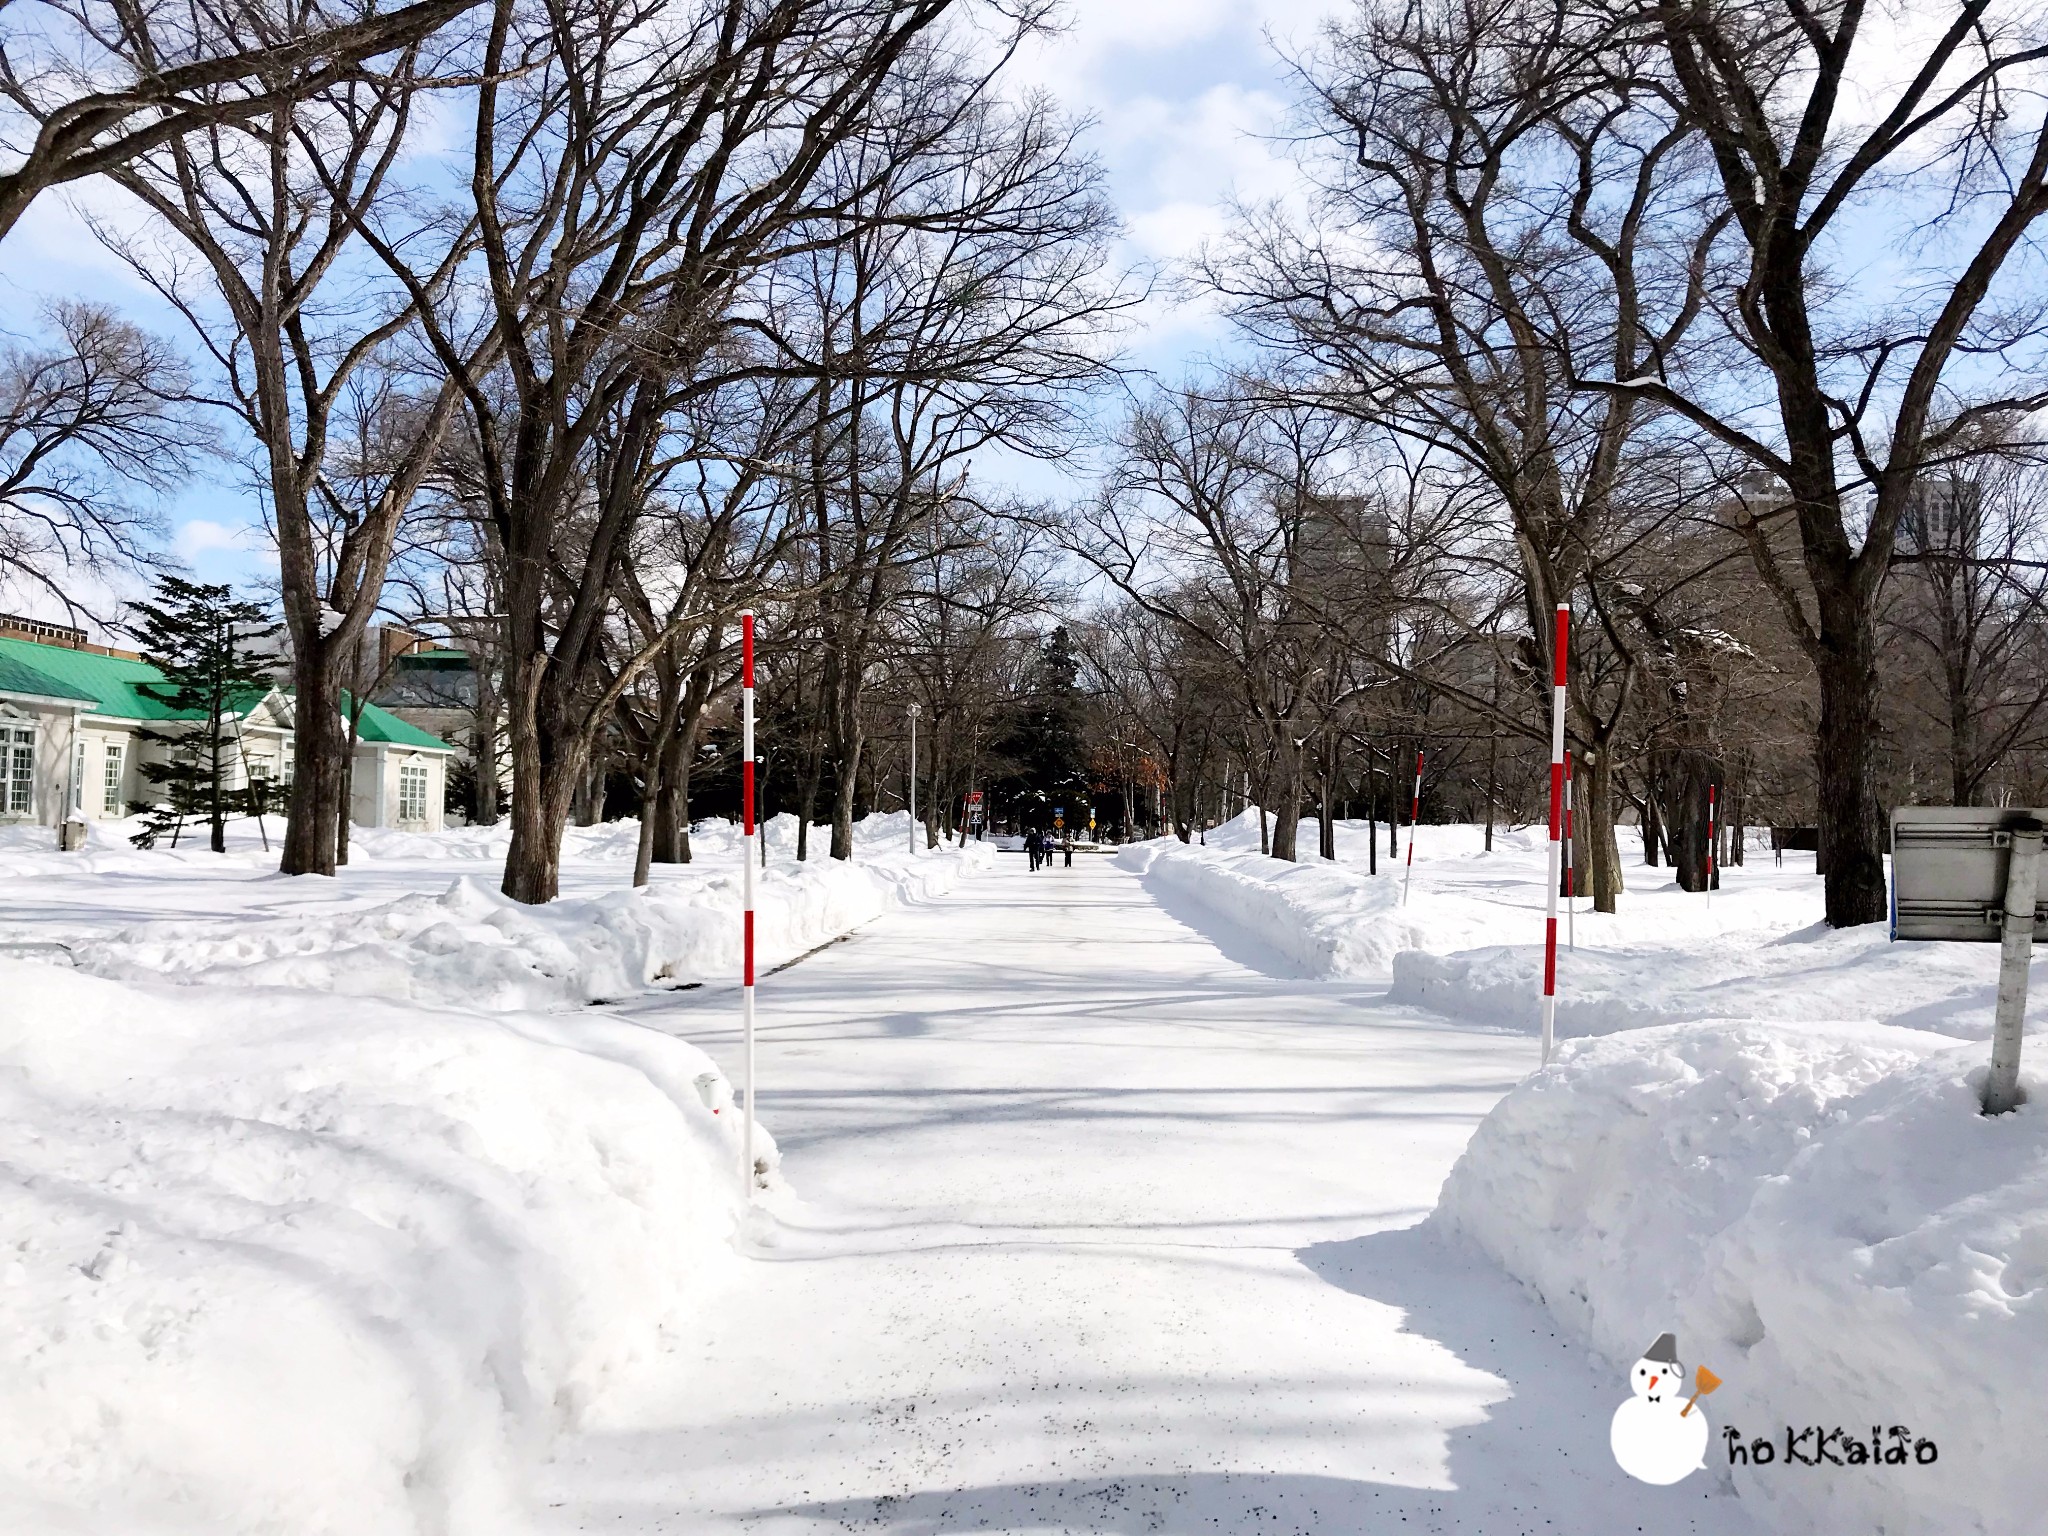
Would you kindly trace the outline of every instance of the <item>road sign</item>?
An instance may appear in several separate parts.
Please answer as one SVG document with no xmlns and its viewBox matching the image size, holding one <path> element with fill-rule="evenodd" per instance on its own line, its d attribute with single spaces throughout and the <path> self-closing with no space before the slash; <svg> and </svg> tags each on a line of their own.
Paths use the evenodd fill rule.
<svg viewBox="0 0 2048 1536">
<path fill-rule="evenodd" d="M 2048 810 L 1914 806 L 1897 808 L 1892 815 L 1892 902 L 1891 935 L 1894 939 L 2000 943 L 2012 852 L 2011 830 L 2019 822 L 2048 820 Z M 2032 937 L 2048 941 L 2048 905 L 2037 904 L 2037 921 Z"/>
<path fill-rule="evenodd" d="M 1996 1002 L 1991 1068 L 1984 1094 L 1984 1112 L 1995 1115 L 2015 1107 L 2031 948 L 2036 938 L 2048 938 L 2048 906 L 2040 901 L 2038 869 L 2048 809 L 1899 806 L 1892 814 L 1891 938 L 1960 942 L 1999 942 L 2003 948 Z"/>
</svg>

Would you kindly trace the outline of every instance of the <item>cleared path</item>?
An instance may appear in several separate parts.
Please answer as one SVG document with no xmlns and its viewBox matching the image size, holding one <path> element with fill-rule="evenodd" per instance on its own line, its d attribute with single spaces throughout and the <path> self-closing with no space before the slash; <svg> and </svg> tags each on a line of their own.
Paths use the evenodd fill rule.
<svg viewBox="0 0 2048 1536">
<path fill-rule="evenodd" d="M 1626 1385 L 1554 1335 L 1548 1315 L 1484 1261 L 1414 1230 L 1479 1117 L 1529 1068 L 1530 1040 L 1463 1029 L 1383 1006 L 1379 989 L 1300 980 L 1197 909 L 1165 908 L 1138 878 L 1096 858 L 1030 875 L 1020 857 L 941 900 L 881 921 L 762 987 L 762 1104 L 802 1207 L 758 1228 L 741 1286 L 548 1471 L 548 1520 L 560 1531 L 1606 1532 L 1747 1531 L 1735 1505 L 1704 1485 L 1652 1490 L 1623 1478 L 1607 1454 L 1606 1424 Z M 700 993 L 663 1022 L 732 1062 L 730 1006 Z"/>
</svg>

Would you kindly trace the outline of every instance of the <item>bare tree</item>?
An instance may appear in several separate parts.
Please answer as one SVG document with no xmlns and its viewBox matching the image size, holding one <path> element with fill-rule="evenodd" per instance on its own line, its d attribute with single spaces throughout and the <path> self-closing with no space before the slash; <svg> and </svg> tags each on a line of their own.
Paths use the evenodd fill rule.
<svg viewBox="0 0 2048 1536">
<path fill-rule="evenodd" d="M 117 318 L 103 306 L 71 302 L 50 309 L 47 337 L 0 348 L 0 577 L 10 585 L 39 589 L 76 614 L 79 606 L 71 578 L 81 571 L 156 567 L 161 524 L 150 501 L 182 481 L 201 448 L 202 434 L 190 406 L 191 379 L 183 359 L 163 341 Z"/>
<path fill-rule="evenodd" d="M 1448 5 L 1365 4 L 1298 67 L 1310 110 L 1304 149 L 1320 190 L 1306 228 L 1273 211 L 1251 215 L 1236 250 L 1209 273 L 1259 343 L 1295 361 L 1298 381 L 1316 400 L 1463 461 L 1493 492 L 1501 550 L 1520 574 L 1521 641 L 1512 706 L 1525 730 L 1547 713 L 1553 609 L 1565 602 L 1585 612 L 1588 582 L 1672 506 L 1659 507 L 1636 487 L 1635 442 L 1649 413 L 1628 396 L 1592 397 L 1572 389 L 1574 373 L 1589 367 L 1631 377 L 1697 323 L 1715 223 L 1673 197 L 1667 167 L 1692 150 L 1680 113 L 1641 76 L 1648 46 L 1621 36 L 1563 0 L 1466 0 Z M 1604 648 L 1616 663 L 1605 689 L 1573 688 L 1572 733 L 1593 779 L 1587 800 L 1595 905 L 1611 911 L 1622 882 L 1612 831 L 1614 749 L 1642 639 L 1621 607 L 1596 607 L 1582 641 Z"/>
<path fill-rule="evenodd" d="M 1982 461 L 1969 473 L 1925 481 L 1906 511 L 1880 632 L 1904 643 L 1888 648 L 1898 714 L 1931 724 L 1938 753 L 1946 760 L 1948 797 L 1957 805 L 1980 804 L 1987 785 L 2013 755 L 2048 744 L 2048 572 L 2044 572 L 2043 468 L 2038 461 Z"/>
<path fill-rule="evenodd" d="M 417 46 L 482 0 L 427 0 L 386 10 L 306 4 L 283 10 L 245 3 L 142 7 L 103 0 L 13 0 L 0 33 L 0 94 L 33 125 L 33 137 L 13 147 L 20 163 L 0 176 L 0 239 L 4 237 L 39 193 L 86 177 L 114 172 L 195 132 L 270 117 L 296 100 L 365 74 L 370 61 Z"/>
<path fill-rule="evenodd" d="M 434 462 L 459 400 L 452 383 L 432 380 L 412 391 L 375 376 L 393 370 L 395 342 L 413 321 L 415 298 L 395 284 L 366 281 L 359 232 L 370 212 L 394 192 L 393 173 L 407 147 L 417 93 L 433 76 L 435 64 L 409 48 L 377 74 L 314 90 L 303 80 L 279 96 L 267 113 L 200 128 L 108 172 L 154 216 L 171 243 L 104 230 L 102 237 L 187 319 L 215 366 L 224 403 L 244 423 L 255 445 L 255 468 L 277 544 L 296 698 L 292 808 L 280 866 L 287 873 L 333 873 L 348 809 L 341 692 L 362 635 L 380 604 L 400 522 Z M 459 236 L 427 284 L 444 285 L 456 270 Z M 488 356 L 496 340 L 486 331 L 471 351 Z"/>
<path fill-rule="evenodd" d="M 1881 920 L 1887 911 L 1883 824 L 1875 775 L 1881 712 L 1876 620 L 1901 521 L 1917 484 L 1942 466 L 1994 446 L 2008 424 L 2048 402 L 2048 380 L 2032 362 L 2043 336 L 2032 229 L 2048 209 L 2048 109 L 2021 83 L 2047 54 L 2031 6 L 1964 0 L 1925 20 L 1851 0 L 1788 8 L 1753 0 L 1624 0 L 1610 10 L 1617 24 L 1654 38 L 1667 56 L 1670 90 L 1711 157 L 1684 185 L 1724 214 L 1736 270 L 1713 291 L 1713 327 L 1647 359 L 1642 370 L 1581 382 L 1606 397 L 1650 401 L 1770 477 L 1783 491 L 1739 504 L 1734 518 L 1764 586 L 1816 671 L 1821 697 L 1815 752 L 1828 921 L 1836 927 Z M 1833 275 L 1848 240 L 1866 248 L 1889 236 L 1899 264 L 1878 295 L 1840 284 Z M 1789 564 L 1770 531 L 1787 520 L 1797 528 L 1797 566 Z"/>
</svg>

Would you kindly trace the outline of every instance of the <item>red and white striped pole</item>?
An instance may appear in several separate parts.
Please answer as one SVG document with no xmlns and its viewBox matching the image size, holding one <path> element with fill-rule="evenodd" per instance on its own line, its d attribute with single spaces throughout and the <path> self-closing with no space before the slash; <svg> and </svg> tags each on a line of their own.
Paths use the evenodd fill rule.
<svg viewBox="0 0 2048 1536">
<path fill-rule="evenodd" d="M 755 1094 L 755 822 L 754 663 L 755 617 L 751 611 L 742 611 L 742 694 L 743 942 L 743 1192 L 750 1203 L 755 1189 Z"/>
<path fill-rule="evenodd" d="M 1567 947 L 1575 949 L 1575 899 L 1574 782 L 1572 754 L 1567 749 L 1564 760 L 1563 795 L 1563 843 L 1564 885 L 1567 915 Z"/>
<path fill-rule="evenodd" d="M 1409 828 L 1409 841 L 1407 850 L 1402 903 L 1405 907 L 1412 876 L 1413 858 L 1417 820 L 1419 816 L 1419 797 L 1423 774 L 1424 752 L 1418 749 Z"/>
<path fill-rule="evenodd" d="M 1546 1065 L 1552 1052 L 1554 1033 L 1557 946 L 1557 911 L 1561 874 L 1561 845 L 1566 715 L 1567 661 L 1570 625 L 1569 605 L 1557 604 L 1553 646 L 1554 668 L 1551 771 L 1548 832 L 1546 898 L 1546 946 L 1541 1023 L 1541 1061 Z"/>
<path fill-rule="evenodd" d="M 1706 854 L 1706 886 L 1707 904 L 1710 908 L 1715 876 L 1717 843 L 1717 786 L 1710 784 L 1707 821 L 1708 843 Z"/>
</svg>

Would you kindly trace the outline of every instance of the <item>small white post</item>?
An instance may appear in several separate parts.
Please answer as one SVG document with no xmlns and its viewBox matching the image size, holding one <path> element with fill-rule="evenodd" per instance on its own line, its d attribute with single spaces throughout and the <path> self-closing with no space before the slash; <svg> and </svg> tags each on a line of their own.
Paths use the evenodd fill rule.
<svg viewBox="0 0 2048 1536">
<path fill-rule="evenodd" d="M 751 610 L 742 612 L 742 698 L 743 902 L 743 1194 L 751 1202 L 756 1188 L 755 1131 L 755 862 L 755 681 L 754 674 L 755 616 Z"/>
<path fill-rule="evenodd" d="M 2010 851 L 2001 936 L 2001 965 L 1996 998 L 1992 1058 L 1984 1096 L 1984 1113 L 1994 1116 L 2016 1108 L 2020 1100 L 2018 1081 L 2032 945 L 2036 921 L 2038 873 L 2044 830 L 2040 822 L 2029 819 L 2010 825 Z"/>
<path fill-rule="evenodd" d="M 1553 649 L 1554 665 L 1551 775 L 1547 855 L 1546 906 L 1546 942 L 1541 1025 L 1541 1060 L 1546 1066 L 1553 1048 L 1555 1007 L 1558 896 L 1561 879 L 1561 845 L 1567 694 L 1567 659 L 1570 625 L 1569 604 L 1559 603 L 1556 609 Z"/>
</svg>

